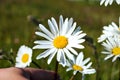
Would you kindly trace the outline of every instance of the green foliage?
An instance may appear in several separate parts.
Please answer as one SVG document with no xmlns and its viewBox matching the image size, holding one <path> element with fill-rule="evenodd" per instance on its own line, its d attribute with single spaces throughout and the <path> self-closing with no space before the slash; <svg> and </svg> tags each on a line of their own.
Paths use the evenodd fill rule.
<svg viewBox="0 0 120 80">
<path fill-rule="evenodd" d="M 118 78 L 118 72 L 119 66 L 118 62 L 114 63 L 111 62 L 111 60 L 103 61 L 104 56 L 99 52 L 103 49 L 101 47 L 97 42 L 97 38 L 100 36 L 101 32 L 103 26 L 109 24 L 113 21 L 117 23 L 118 25 L 118 18 L 120 15 L 120 6 L 114 4 L 111 6 L 106 7 L 104 6 L 100 6 L 98 2 L 88 3 L 79 1 L 61 0 L 55 1 L 57 0 L 8 0 L 10 1 L 1 0 L 0 3 L 0 49 L 6 52 L 2 54 L 7 56 L 7 60 L 6 58 L 0 60 L 0 68 L 9 67 L 14 65 L 9 60 L 9 59 L 13 61 L 14 63 L 13 58 L 15 61 L 16 54 L 19 47 L 23 44 L 33 47 L 33 41 L 37 39 L 37 38 L 34 33 L 37 29 L 38 26 L 34 25 L 33 23 L 28 21 L 27 18 L 28 15 L 32 15 L 36 18 L 40 20 L 40 22 L 46 24 L 47 27 L 47 22 L 48 18 L 52 17 L 52 16 L 56 18 L 57 21 L 59 17 L 61 14 L 65 17 L 73 17 L 74 21 L 76 21 L 77 25 L 81 26 L 82 30 L 89 36 L 93 38 L 95 46 L 96 46 L 98 53 L 98 57 L 100 73 L 99 76 L 102 80 L 117 80 Z M 37 67 L 39 66 L 43 69 L 54 70 L 55 68 L 55 64 L 54 60 L 49 66 L 47 63 L 47 59 L 35 60 L 36 56 L 43 51 L 34 51 L 33 56 L 33 63 L 31 63 L 31 67 Z M 95 68 L 97 68 L 96 64 L 98 64 L 95 58 L 95 55 L 92 48 L 86 43 L 85 42 L 85 47 L 87 47 L 83 50 L 85 53 L 85 57 L 90 57 L 92 60 L 94 69 Z M 72 71 L 66 73 L 64 68 L 60 65 L 59 68 L 58 72 L 63 80 L 68 80 L 72 75 Z M 96 74 L 92 74 L 94 75 L 86 75 L 86 76 L 85 80 L 95 80 L 96 76 Z M 81 74 L 77 74 L 75 80 L 80 80 L 81 78 Z M 8 52 L 12 47 L 13 51 L 14 58 L 10 57 L 12 53 Z M 37 62 L 35 63 L 39 65 L 37 66 L 36 66 L 34 62 Z"/>
</svg>

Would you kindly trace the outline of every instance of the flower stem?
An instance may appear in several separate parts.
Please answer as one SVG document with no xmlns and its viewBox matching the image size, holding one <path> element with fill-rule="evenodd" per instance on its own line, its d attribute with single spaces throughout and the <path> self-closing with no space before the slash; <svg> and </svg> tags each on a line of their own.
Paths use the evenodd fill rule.
<svg viewBox="0 0 120 80">
<path fill-rule="evenodd" d="M 97 50 L 97 48 L 95 44 L 94 43 L 93 38 L 89 37 L 90 36 L 86 36 L 84 37 L 89 46 L 92 47 L 94 52 L 93 52 L 95 56 L 96 62 L 97 63 L 96 66 L 96 80 L 101 80 L 100 75 L 100 70 L 99 57 Z"/>
<path fill-rule="evenodd" d="M 58 61 L 56 59 L 55 71 L 54 80 L 57 80 L 57 76 L 58 70 Z"/>
<path fill-rule="evenodd" d="M 75 76 L 76 75 L 72 75 L 70 79 L 68 80 L 73 80 Z"/>
<path fill-rule="evenodd" d="M 120 64 L 119 65 L 119 79 L 117 80 L 120 80 Z M 120 62 L 120 58 L 119 57 L 119 62 Z"/>
<path fill-rule="evenodd" d="M 112 63 L 111 65 L 111 69 L 109 74 L 110 74 L 109 80 L 113 80 L 113 78 L 112 74 L 113 68 L 115 63 Z"/>
<path fill-rule="evenodd" d="M 120 27 L 120 16 L 119 18 L 119 29 Z"/>
<path fill-rule="evenodd" d="M 40 69 L 42 68 L 36 63 L 36 62 L 32 60 L 32 63 L 37 67 Z"/>
<path fill-rule="evenodd" d="M 84 80 L 85 79 L 85 75 L 83 73 L 82 75 L 82 80 Z"/>
<path fill-rule="evenodd" d="M 73 74 L 69 80 L 74 80 L 75 74 L 74 76 Z M 83 73 L 82 75 L 82 79 L 80 80 L 84 80 L 85 79 L 85 75 Z"/>
</svg>

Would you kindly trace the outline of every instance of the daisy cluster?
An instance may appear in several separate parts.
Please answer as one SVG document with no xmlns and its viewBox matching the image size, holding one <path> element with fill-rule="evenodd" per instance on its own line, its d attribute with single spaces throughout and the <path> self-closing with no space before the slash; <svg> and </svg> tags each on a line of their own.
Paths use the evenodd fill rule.
<svg viewBox="0 0 120 80">
<path fill-rule="evenodd" d="M 83 74 L 92 74 L 96 72 L 91 66 L 92 64 L 92 62 L 90 62 L 90 58 L 88 58 L 84 60 L 84 56 L 83 52 L 77 53 L 79 52 L 75 49 L 80 49 L 80 50 L 84 48 L 85 47 L 81 44 L 86 41 L 85 40 L 84 37 L 87 35 L 81 30 L 80 26 L 77 26 L 76 22 L 73 22 L 73 18 L 68 19 L 67 17 L 64 21 L 62 14 L 59 19 L 59 26 L 56 21 L 53 17 L 50 19 L 48 19 L 48 27 L 43 26 L 45 25 L 39 24 L 39 31 L 36 31 L 35 34 L 41 37 L 43 37 L 39 40 L 34 41 L 35 45 L 36 44 L 33 48 L 34 49 L 42 49 L 46 50 L 44 51 L 37 56 L 36 59 L 39 59 L 48 57 L 47 63 L 50 64 L 55 56 L 57 62 L 64 67 L 66 66 L 67 68 L 66 72 L 67 71 L 73 70 L 73 75 L 74 75 L 78 72 L 82 73 Z M 32 60 L 32 49 L 24 45 L 23 45 L 19 48 L 18 53 L 16 59 L 16 64 L 15 66 L 20 68 L 24 68 L 30 65 L 30 64 Z"/>
<path fill-rule="evenodd" d="M 106 60 L 112 57 L 113 57 L 112 62 L 113 62 L 118 58 L 120 58 L 120 42 L 119 44 L 120 40 L 120 16 L 119 18 L 119 26 L 116 25 L 116 23 L 112 22 L 110 25 L 106 26 L 103 27 L 102 35 L 98 38 L 98 42 L 101 43 L 104 48 L 104 52 L 103 50 L 102 53 L 108 55 L 103 59 Z M 104 4 L 104 2 L 106 7 L 108 4 L 111 5 L 113 5 L 111 4 L 115 1 L 119 6 L 120 4 L 120 0 L 101 0 L 100 3 L 100 5 Z"/>
<path fill-rule="evenodd" d="M 113 1 L 115 1 L 119 6 L 120 4 L 120 0 L 101 0 L 100 3 L 100 5 L 105 4 L 105 6 L 109 5 L 107 4 L 112 5 Z"/>
<path fill-rule="evenodd" d="M 83 33 L 80 26 L 79 25 L 78 27 L 76 22 L 73 22 L 73 18 L 66 18 L 64 21 L 62 14 L 59 18 L 59 24 L 57 24 L 57 22 L 53 17 L 50 19 L 48 19 L 48 27 L 43 26 L 45 25 L 39 24 L 39 31 L 36 31 L 35 34 L 42 38 L 39 40 L 35 40 L 34 43 L 36 44 L 32 49 L 24 45 L 23 45 L 19 48 L 18 53 L 16 58 L 16 62 L 15 67 L 24 68 L 28 66 L 29 66 L 32 61 L 32 55 L 33 49 L 44 49 L 44 51 L 37 56 L 36 59 L 40 59 L 48 57 L 47 63 L 50 64 L 52 61 L 54 57 L 58 63 L 64 67 L 67 67 L 66 71 L 74 70 L 73 71 L 73 75 L 76 75 L 77 72 L 79 72 L 83 74 L 92 74 L 96 72 L 96 70 L 90 66 L 93 64 L 90 62 L 90 58 L 88 58 L 84 59 L 84 53 L 81 51 L 79 52 L 76 50 L 81 49 L 79 50 L 84 49 L 84 46 L 81 44 L 86 41 L 85 40 L 84 38 L 86 35 L 86 33 Z M 112 62 L 113 62 L 118 58 L 120 57 L 120 26 L 118 27 L 113 21 L 110 25 L 106 26 L 103 27 L 102 35 L 98 38 L 98 42 L 101 43 L 104 48 L 104 52 L 103 50 L 102 53 L 108 55 L 103 59 L 106 60 L 110 58 L 113 57 Z M 111 5 L 113 2 L 113 0 L 101 0 L 100 4 L 101 6 L 104 2 L 105 4 L 106 7 L 109 3 Z M 115 0 L 117 4 L 120 4 L 120 0 Z"/>
<path fill-rule="evenodd" d="M 104 47 L 104 49 L 106 50 L 102 51 L 102 53 L 108 55 L 103 59 L 106 60 L 112 57 L 113 57 L 112 62 L 113 62 L 118 58 L 120 57 L 120 29 L 113 21 L 110 25 L 106 26 L 103 27 L 103 34 L 98 38 L 98 42 L 101 42 L 103 47 Z"/>
<path fill-rule="evenodd" d="M 37 40 L 33 43 L 37 44 L 32 48 L 35 49 L 45 49 L 45 51 L 41 53 L 37 56 L 37 59 L 45 58 L 48 57 L 48 59 L 47 63 L 50 64 L 53 58 L 56 57 L 56 59 L 59 63 L 60 64 L 64 67 L 66 66 L 68 67 L 67 71 L 71 70 L 75 71 L 73 73 L 75 76 L 76 72 L 81 72 L 83 74 L 91 74 L 95 73 L 95 69 L 91 68 L 92 62 L 88 62 L 90 61 L 90 58 L 88 58 L 84 60 L 83 61 L 84 56 L 83 52 L 78 53 L 75 48 L 79 49 L 83 49 L 85 47 L 81 44 L 85 41 L 84 37 L 87 35 L 81 30 L 80 26 L 77 27 L 76 22 L 73 22 L 73 18 L 68 19 L 67 17 L 64 21 L 62 14 L 59 19 L 59 26 L 56 21 L 53 17 L 50 19 L 48 21 L 49 28 L 46 28 L 44 25 L 40 24 L 39 23 L 39 27 L 40 31 L 35 32 L 36 34 L 37 35 L 44 38 L 44 40 Z"/>
</svg>

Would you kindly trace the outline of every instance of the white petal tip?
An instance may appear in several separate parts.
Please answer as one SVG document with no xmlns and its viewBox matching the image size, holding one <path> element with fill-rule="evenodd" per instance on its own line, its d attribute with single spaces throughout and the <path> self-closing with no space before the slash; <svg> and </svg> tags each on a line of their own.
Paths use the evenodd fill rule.
<svg viewBox="0 0 120 80">
<path fill-rule="evenodd" d="M 49 59 L 47 62 L 48 66 L 51 62 Z"/>
<path fill-rule="evenodd" d="M 36 47 L 31 48 L 34 49 L 36 49 Z"/>
</svg>

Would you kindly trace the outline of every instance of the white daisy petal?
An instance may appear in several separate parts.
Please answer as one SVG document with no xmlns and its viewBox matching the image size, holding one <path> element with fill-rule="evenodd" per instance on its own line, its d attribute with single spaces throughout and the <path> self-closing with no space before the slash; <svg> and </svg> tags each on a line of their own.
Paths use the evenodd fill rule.
<svg viewBox="0 0 120 80">
<path fill-rule="evenodd" d="M 62 26 L 64 22 L 63 21 L 63 17 L 64 16 L 60 15 L 59 24 L 59 31 L 61 34 L 62 28 Z"/>
<path fill-rule="evenodd" d="M 61 49 L 59 49 L 57 55 L 57 60 L 59 63 L 61 55 L 62 54 Z"/>
<path fill-rule="evenodd" d="M 79 25 L 75 30 L 74 30 L 75 31 L 71 34 L 75 36 L 77 34 L 75 33 L 81 32 L 83 32 L 79 30 L 81 29 Z"/>
<path fill-rule="evenodd" d="M 74 71 L 73 74 L 76 75 L 77 71 Z"/>
<path fill-rule="evenodd" d="M 106 0 L 101 0 L 100 5 L 102 5 L 105 1 Z"/>
<path fill-rule="evenodd" d="M 43 40 L 39 40 L 34 42 L 36 44 L 43 44 L 47 45 L 50 44 L 48 45 L 52 44 L 52 42 Z"/>
<path fill-rule="evenodd" d="M 66 19 L 62 26 L 62 30 L 61 35 L 65 35 L 68 29 L 67 25 L 68 27 L 68 18 L 66 18 Z"/>
<path fill-rule="evenodd" d="M 107 54 L 111 54 L 108 52 L 103 51 L 100 53 Z"/>
<path fill-rule="evenodd" d="M 73 23 L 73 18 L 70 18 L 68 22 L 68 29 L 70 29 Z"/>
<path fill-rule="evenodd" d="M 39 24 L 40 29 L 46 34 L 50 37 L 53 38 L 53 34 L 46 29 L 42 24 Z"/>
<path fill-rule="evenodd" d="M 72 70 L 71 66 L 70 68 L 67 68 L 66 71 L 68 71 Z"/>
<path fill-rule="evenodd" d="M 84 33 L 80 34 L 78 37 L 79 39 L 85 37 L 87 35 Z"/>
<path fill-rule="evenodd" d="M 113 63 L 119 56 L 119 55 L 115 56 L 114 57 L 112 60 Z"/>
<path fill-rule="evenodd" d="M 46 63 L 50 64 L 57 51 L 56 49 L 53 53 L 53 54 L 50 55 L 48 59 L 48 62 Z"/>
<path fill-rule="evenodd" d="M 113 22 L 110 24 L 112 24 L 111 27 L 113 26 L 116 30 L 118 30 L 118 26 Z"/>
<path fill-rule="evenodd" d="M 79 39 L 81 40 L 77 40 L 78 45 L 79 44 L 85 42 L 85 39 Z"/>
<path fill-rule="evenodd" d="M 77 57 L 76 62 L 76 64 L 81 64 L 83 60 L 84 56 L 82 52 L 81 51 Z"/>
<path fill-rule="evenodd" d="M 36 59 L 40 59 L 44 57 L 46 57 L 51 54 L 49 52 L 50 50 L 51 49 L 47 50 L 37 56 Z M 49 54 L 48 55 L 48 53 L 49 53 Z"/>
<path fill-rule="evenodd" d="M 67 59 L 72 59 L 73 61 L 74 57 L 65 47 L 64 49 L 63 49 L 66 54 L 66 56 L 69 58 Z"/>
<path fill-rule="evenodd" d="M 66 66 L 68 66 L 68 67 L 73 65 L 70 64 L 70 61 L 67 60 L 66 62 Z M 70 68 L 71 68 L 72 67 L 70 67 Z"/>
<path fill-rule="evenodd" d="M 84 31 L 76 31 L 76 33 L 74 33 L 74 36 L 78 36 Z M 81 30 L 79 28 L 78 26 L 78 30 Z"/>
<path fill-rule="evenodd" d="M 37 45 L 32 48 L 35 49 L 45 49 L 52 48 L 54 46 L 47 44 L 49 45 L 46 44 L 42 44 L 44 45 Z"/>
<path fill-rule="evenodd" d="M 73 24 L 73 25 L 67 33 L 68 38 L 71 34 L 72 34 L 76 27 L 76 23 Z"/>
<path fill-rule="evenodd" d="M 58 26 L 56 21 L 52 16 L 51 20 L 54 26 L 56 32 L 58 32 Z"/>
<path fill-rule="evenodd" d="M 97 71 L 94 69 L 88 69 L 82 72 L 85 74 L 93 74 Z"/>
<path fill-rule="evenodd" d="M 117 4 L 120 4 L 120 0 L 116 0 Z"/>
<path fill-rule="evenodd" d="M 83 61 L 83 65 L 84 65 L 90 61 L 90 58 L 88 58 Z"/>
<path fill-rule="evenodd" d="M 54 49 L 49 49 L 47 50 L 42 53 L 38 55 L 36 59 L 39 59 L 44 58 L 48 56 L 56 50 Z"/>
<path fill-rule="evenodd" d="M 105 2 L 105 6 L 107 6 L 109 4 L 109 0 L 106 0 Z"/>
<path fill-rule="evenodd" d="M 92 64 L 92 62 L 88 63 L 90 64 L 87 64 L 86 68 L 89 68 Z"/>
<path fill-rule="evenodd" d="M 64 65 L 62 66 L 65 67 L 66 63 L 66 59 L 64 53 L 64 51 L 62 51 L 60 60 L 60 64 Z"/>
<path fill-rule="evenodd" d="M 53 41 L 52 40 L 50 37 L 43 33 L 39 32 L 35 32 L 35 34 L 45 38 L 49 40 L 49 41 Z"/>
<path fill-rule="evenodd" d="M 110 6 L 113 2 L 113 0 L 110 0 L 109 2 Z"/>
<path fill-rule="evenodd" d="M 64 21 L 63 22 L 63 17 L 64 16 L 60 15 L 60 17 L 59 21 L 60 19 L 59 24 L 59 34 L 63 33 L 62 32 L 62 30 L 63 26 L 62 28 Z"/>
<path fill-rule="evenodd" d="M 16 67 L 18 67 L 21 68 L 26 66 L 22 66 L 20 63 L 16 63 L 15 66 Z"/>
<path fill-rule="evenodd" d="M 110 55 L 106 55 L 108 56 L 103 59 L 106 60 L 114 56 L 111 54 Z"/>
<path fill-rule="evenodd" d="M 57 31 L 56 30 L 53 24 L 50 20 L 48 20 L 48 24 L 50 28 L 50 29 L 54 36 L 56 36 Z"/>
<path fill-rule="evenodd" d="M 77 51 L 70 47 L 67 47 L 67 49 L 69 49 L 73 54 L 78 55 Z"/>
<path fill-rule="evenodd" d="M 74 48 L 83 49 L 85 47 L 82 45 L 78 45 L 74 44 L 73 46 Z"/>
</svg>

